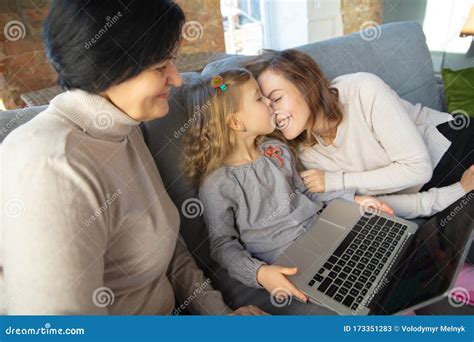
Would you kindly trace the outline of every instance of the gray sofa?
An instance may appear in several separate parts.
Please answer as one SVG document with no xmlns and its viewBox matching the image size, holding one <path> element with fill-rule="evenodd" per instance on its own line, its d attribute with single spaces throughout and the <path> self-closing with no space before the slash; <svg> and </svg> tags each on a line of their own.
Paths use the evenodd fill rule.
<svg viewBox="0 0 474 342">
<path fill-rule="evenodd" d="M 327 78 L 331 79 L 339 75 L 363 71 L 376 74 L 392 87 L 401 97 L 409 101 L 440 110 L 444 110 L 443 92 L 436 80 L 431 59 L 422 29 L 418 24 L 410 22 L 381 25 L 378 39 L 364 41 L 363 36 L 357 33 L 321 42 L 306 45 L 299 48 L 312 56 L 320 65 Z M 186 86 L 174 90 L 170 99 L 170 112 L 165 118 L 145 123 L 143 127 L 144 136 L 168 191 L 178 209 L 186 199 L 197 197 L 197 190 L 188 185 L 180 168 L 181 142 L 182 135 L 176 133 L 188 121 L 188 114 L 185 109 Z M 197 262 L 213 282 L 213 286 L 221 290 L 225 299 L 231 307 L 254 304 L 273 314 L 333 314 L 329 310 L 312 305 L 299 303 L 295 299 L 288 305 L 280 307 L 271 304 L 270 297 L 264 290 L 247 288 L 242 284 L 230 278 L 226 270 L 219 267 L 209 256 L 207 232 L 201 215 L 191 220 L 182 215 L 181 231 Z M 0 142 L 12 130 L 30 119 L 45 107 L 32 108 L 0 113 Z M 202 75 L 211 75 L 231 66 L 237 66 L 248 57 L 234 56 L 210 64 L 203 70 Z M 199 79 L 201 75 L 197 73 L 182 73 L 186 85 Z"/>
</svg>

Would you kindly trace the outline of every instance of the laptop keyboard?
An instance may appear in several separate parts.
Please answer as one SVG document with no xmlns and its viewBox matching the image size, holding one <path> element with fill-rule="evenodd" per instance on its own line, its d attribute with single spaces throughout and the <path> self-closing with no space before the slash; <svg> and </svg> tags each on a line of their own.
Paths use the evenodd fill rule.
<svg viewBox="0 0 474 342">
<path fill-rule="evenodd" d="M 317 289 L 352 310 L 356 310 L 381 271 L 394 251 L 397 244 L 408 227 L 400 223 L 375 215 L 371 217 L 363 216 L 340 244 L 318 272 L 309 282 L 308 286 L 318 286 Z"/>
</svg>

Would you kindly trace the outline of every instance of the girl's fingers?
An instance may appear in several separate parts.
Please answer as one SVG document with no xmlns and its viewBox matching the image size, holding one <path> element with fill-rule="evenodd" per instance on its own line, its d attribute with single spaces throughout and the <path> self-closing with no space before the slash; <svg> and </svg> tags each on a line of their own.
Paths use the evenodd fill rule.
<svg viewBox="0 0 474 342">
<path fill-rule="evenodd" d="M 285 275 L 293 275 L 297 273 L 297 269 L 296 267 L 290 268 L 292 267 L 285 267 L 279 266 L 279 272 Z"/>
<path fill-rule="evenodd" d="M 286 287 L 289 292 L 294 296 L 303 302 L 307 302 L 307 297 L 304 293 L 299 290 L 288 280 L 285 282 L 287 283 L 285 287 Z"/>
</svg>

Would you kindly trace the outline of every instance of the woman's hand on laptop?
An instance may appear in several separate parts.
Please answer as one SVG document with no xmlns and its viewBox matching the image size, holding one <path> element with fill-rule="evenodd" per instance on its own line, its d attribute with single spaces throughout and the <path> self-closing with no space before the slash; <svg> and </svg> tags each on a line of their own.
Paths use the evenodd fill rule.
<svg viewBox="0 0 474 342">
<path fill-rule="evenodd" d="M 297 268 L 286 267 L 275 265 L 262 265 L 257 272 L 257 282 L 261 285 L 273 296 L 281 297 L 290 296 L 290 295 L 295 297 L 299 300 L 306 303 L 308 299 L 306 295 L 295 287 L 285 276 L 297 274 Z M 281 300 L 281 298 L 274 298 L 277 300 Z"/>
<path fill-rule="evenodd" d="M 394 212 L 392 208 L 382 201 L 370 196 L 355 196 L 355 197 L 354 201 L 359 204 L 367 208 L 371 211 L 379 212 L 381 211 L 389 214 L 393 216 Z"/>
<path fill-rule="evenodd" d="M 461 185 L 465 191 L 467 193 L 473 190 L 474 190 L 474 165 L 472 165 L 467 169 L 465 170 L 460 181 Z"/>
<path fill-rule="evenodd" d="M 235 315 L 239 316 L 256 315 L 270 315 L 257 307 L 252 305 L 248 305 L 239 308 L 233 311 L 235 312 L 228 314 L 233 316 Z"/>
</svg>

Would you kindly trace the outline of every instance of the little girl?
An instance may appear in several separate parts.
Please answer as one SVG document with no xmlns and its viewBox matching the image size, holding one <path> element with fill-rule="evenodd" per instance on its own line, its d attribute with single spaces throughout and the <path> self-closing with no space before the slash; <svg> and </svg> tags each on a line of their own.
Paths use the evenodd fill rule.
<svg viewBox="0 0 474 342">
<path fill-rule="evenodd" d="M 184 140 L 185 146 L 184 168 L 187 176 L 196 182 L 199 187 L 199 196 L 204 206 L 204 218 L 209 231 L 211 256 L 229 271 L 230 275 L 248 286 L 263 287 L 270 293 L 278 288 L 283 288 L 304 302 L 308 299 L 284 276 L 296 273 L 297 269 L 271 265 L 283 251 L 312 225 L 325 203 L 337 198 L 342 198 L 359 203 L 369 201 L 377 209 L 392 213 L 391 209 L 382 202 L 366 196 L 354 196 L 355 192 L 350 190 L 322 193 L 313 193 L 308 191 L 296 170 L 291 152 L 285 144 L 275 139 L 265 139 L 265 135 L 272 133 L 275 129 L 275 120 L 269 100 L 262 96 L 257 82 L 246 69 L 232 69 L 192 87 L 189 95 L 194 109 L 193 122 Z"/>
</svg>

